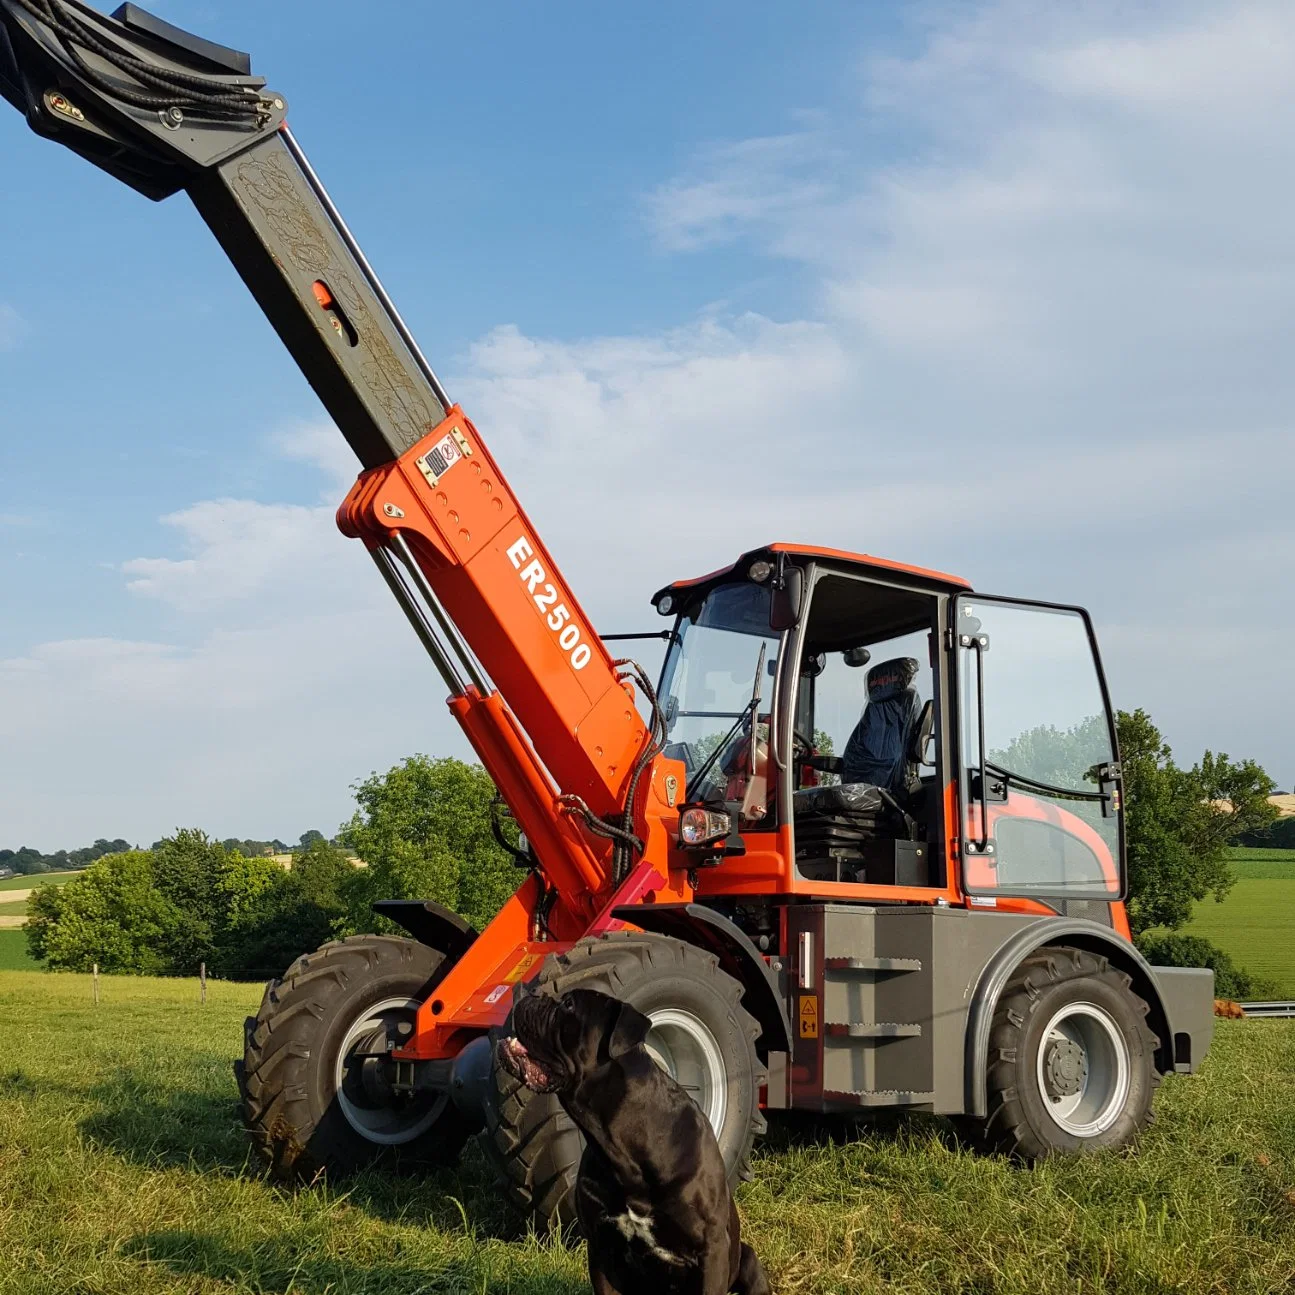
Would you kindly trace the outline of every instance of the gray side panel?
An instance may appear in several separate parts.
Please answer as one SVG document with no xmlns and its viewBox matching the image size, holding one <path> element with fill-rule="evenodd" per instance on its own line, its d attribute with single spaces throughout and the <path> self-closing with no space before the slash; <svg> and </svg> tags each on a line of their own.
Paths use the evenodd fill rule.
<svg viewBox="0 0 1295 1295">
<path fill-rule="evenodd" d="M 936 1112 L 954 1115 L 968 1110 L 967 1039 L 976 991 L 987 967 L 1020 931 L 1038 921 L 1034 916 L 950 908 L 932 910 L 936 959 L 932 1022 L 934 1040 Z"/>
<path fill-rule="evenodd" d="M 1211 1043 L 1215 1027 L 1214 1004 L 1214 973 L 1211 969 L 1155 967 L 1151 968 L 1159 988 L 1173 1039 L 1173 1065 L 1176 1072 L 1190 1073 L 1198 1068 Z"/>
<path fill-rule="evenodd" d="M 1061 915 L 1091 920 L 1113 929 L 1114 925 L 1110 903 L 1105 901 L 1091 900 L 1059 900 Z"/>
</svg>

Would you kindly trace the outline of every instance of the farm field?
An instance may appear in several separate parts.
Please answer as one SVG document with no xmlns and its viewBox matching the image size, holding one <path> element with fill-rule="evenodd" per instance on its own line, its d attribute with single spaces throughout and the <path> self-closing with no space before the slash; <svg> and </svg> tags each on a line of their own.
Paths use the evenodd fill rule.
<svg viewBox="0 0 1295 1295">
<path fill-rule="evenodd" d="M 584 1295 L 588 1288 L 580 1245 L 530 1236 L 505 1214 L 475 1148 L 457 1169 L 422 1178 L 379 1173 L 290 1193 L 269 1185 L 247 1161 L 230 1064 L 260 987 L 213 982 L 203 1008 L 194 982 L 105 977 L 97 1008 L 86 976 L 0 973 L 0 1037 L 24 1040 L 0 1064 L 0 1234 L 5 1238 L 2 1295 L 201 1293 L 205 1295 L 452 1295 Z M 1029 1172 L 958 1149 L 942 1121 L 926 1119 L 834 1141 L 804 1125 L 777 1124 L 739 1196 L 748 1232 L 781 1295 L 1063 1295 L 1104 1292 L 1257 1295 L 1295 1289 L 1295 1021 L 1221 1022 L 1213 1053 L 1201 1077 L 1168 1079 L 1158 1102 L 1159 1119 L 1136 1153 L 1051 1163 Z"/>
<path fill-rule="evenodd" d="M 43 873 L 29 875 L 16 875 L 11 877 L 0 879 L 0 898 L 7 891 L 25 891 L 44 885 L 61 885 L 79 875 L 77 870 Z"/>
<path fill-rule="evenodd" d="M 1186 932 L 1209 939 L 1248 971 L 1274 980 L 1279 998 L 1295 998 L 1295 851 L 1238 849 L 1230 852 L 1238 879 L 1222 904 L 1210 899 L 1197 904 Z"/>
</svg>

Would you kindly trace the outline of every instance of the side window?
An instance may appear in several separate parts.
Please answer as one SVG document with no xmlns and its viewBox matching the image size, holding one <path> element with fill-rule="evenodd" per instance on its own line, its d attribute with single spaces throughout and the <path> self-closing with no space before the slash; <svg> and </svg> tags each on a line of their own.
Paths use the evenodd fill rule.
<svg viewBox="0 0 1295 1295">
<path fill-rule="evenodd" d="M 1119 800 L 1115 792 L 1112 734 L 1087 622 L 1079 612 L 965 597 L 958 600 L 957 619 L 962 800 L 964 808 L 964 881 L 969 891 L 1112 899 L 1121 891 Z"/>
</svg>

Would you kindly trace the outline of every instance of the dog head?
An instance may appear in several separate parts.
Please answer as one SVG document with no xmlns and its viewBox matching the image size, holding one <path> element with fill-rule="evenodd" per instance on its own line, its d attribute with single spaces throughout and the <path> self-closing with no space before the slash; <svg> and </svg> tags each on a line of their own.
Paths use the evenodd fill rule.
<svg viewBox="0 0 1295 1295">
<path fill-rule="evenodd" d="M 643 1043 L 652 1024 L 647 1017 L 632 1006 L 599 991 L 577 988 L 559 998 L 534 992 L 520 998 L 514 1007 L 512 1021 L 513 1035 L 498 1042 L 496 1054 L 499 1065 L 535 1092 L 569 1091 L 591 1072 Z"/>
</svg>

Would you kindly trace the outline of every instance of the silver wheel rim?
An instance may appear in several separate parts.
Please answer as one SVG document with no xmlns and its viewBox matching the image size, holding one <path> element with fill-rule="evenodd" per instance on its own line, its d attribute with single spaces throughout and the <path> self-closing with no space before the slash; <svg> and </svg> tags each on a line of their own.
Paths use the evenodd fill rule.
<svg viewBox="0 0 1295 1295">
<path fill-rule="evenodd" d="M 1117 1023 L 1105 1010 L 1089 1002 L 1070 1003 L 1055 1014 L 1044 1029 L 1036 1059 L 1036 1081 L 1050 1118 L 1065 1132 L 1077 1138 L 1094 1138 L 1112 1127 L 1126 1107 L 1130 1086 L 1131 1066 L 1128 1043 Z M 1057 1092 L 1059 1072 L 1065 1092 Z"/>
<path fill-rule="evenodd" d="M 352 1061 L 352 1055 L 384 1052 L 398 1045 L 412 1029 L 420 1003 L 416 998 L 398 997 L 383 1000 L 366 1009 L 350 1026 L 338 1052 L 334 1076 L 336 1100 L 348 1124 L 367 1141 L 378 1145 L 396 1146 L 406 1144 L 423 1134 L 441 1115 L 449 1098 L 444 1092 L 424 1097 L 384 1101 L 373 1089 L 372 1075 L 367 1083 L 363 1071 L 365 1063 Z"/>
<path fill-rule="evenodd" d="M 701 1110 L 719 1138 L 726 1117 L 728 1097 L 727 1074 L 719 1044 L 707 1026 L 697 1017 L 681 1009 L 670 1008 L 647 1012 L 652 1025 L 644 1045 L 656 1064 L 684 1088 Z"/>
</svg>

